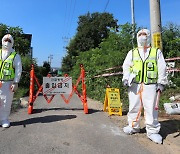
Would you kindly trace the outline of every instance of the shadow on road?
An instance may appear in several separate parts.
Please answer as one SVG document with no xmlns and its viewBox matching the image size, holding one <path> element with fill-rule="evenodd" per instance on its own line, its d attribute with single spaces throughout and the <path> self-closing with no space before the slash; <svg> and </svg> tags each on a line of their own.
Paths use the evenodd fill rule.
<svg viewBox="0 0 180 154">
<path fill-rule="evenodd" d="M 98 112 L 104 112 L 102 110 L 92 109 L 88 109 L 88 114 L 92 114 Z"/>
<path fill-rule="evenodd" d="M 26 125 L 38 123 L 49 123 L 63 120 L 72 119 L 78 117 L 75 115 L 50 115 L 48 116 L 40 117 L 36 117 L 24 120 L 23 121 L 11 122 L 11 126 L 16 126 L 23 125 L 25 127 Z"/>
<path fill-rule="evenodd" d="M 173 137 L 175 138 L 180 136 L 180 120 L 167 120 L 165 121 L 159 121 L 161 124 L 161 128 L 159 133 L 162 135 L 163 139 L 164 139 L 169 135 L 177 132 L 178 134 Z M 145 127 L 141 129 L 140 132 L 141 133 L 146 133 L 146 131 Z"/>
<path fill-rule="evenodd" d="M 63 110 L 70 110 L 75 111 L 82 110 L 82 112 L 84 112 L 82 108 L 43 108 L 39 109 L 33 109 L 33 114 L 35 114 L 39 113 L 54 110 L 52 111 Z M 98 112 L 103 112 L 100 110 L 92 109 L 88 109 L 88 114 L 92 114 Z"/>
<path fill-rule="evenodd" d="M 164 140 L 169 134 L 173 134 L 174 133 L 179 132 L 178 135 L 174 136 L 175 139 L 176 137 L 180 136 L 180 120 L 165 120 L 167 121 L 163 121 L 159 122 L 161 123 L 161 128 L 160 133 L 162 136 Z"/>
<path fill-rule="evenodd" d="M 65 110 L 82 110 L 83 112 L 83 109 L 81 108 L 42 108 L 40 109 L 33 109 L 33 114 L 44 112 L 48 111 L 52 111 Z"/>
</svg>

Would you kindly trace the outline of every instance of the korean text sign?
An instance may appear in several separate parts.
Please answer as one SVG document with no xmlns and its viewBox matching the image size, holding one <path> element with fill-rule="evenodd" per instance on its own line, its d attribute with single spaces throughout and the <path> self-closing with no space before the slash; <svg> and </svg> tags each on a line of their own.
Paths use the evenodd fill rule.
<svg viewBox="0 0 180 154">
<path fill-rule="evenodd" d="M 70 94 L 72 91 L 72 78 L 70 77 L 43 77 L 43 94 L 51 95 L 60 94 Z"/>
</svg>

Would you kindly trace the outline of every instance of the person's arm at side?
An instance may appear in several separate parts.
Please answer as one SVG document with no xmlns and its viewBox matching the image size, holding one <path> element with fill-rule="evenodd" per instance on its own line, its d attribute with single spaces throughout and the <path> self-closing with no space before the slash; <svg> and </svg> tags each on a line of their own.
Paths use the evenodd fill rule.
<svg viewBox="0 0 180 154">
<path fill-rule="evenodd" d="M 13 66 L 15 69 L 15 77 L 11 87 L 12 91 L 15 92 L 17 90 L 19 81 L 20 81 L 22 70 L 22 65 L 20 56 L 17 54 L 14 59 Z"/>
<path fill-rule="evenodd" d="M 124 85 L 128 84 L 128 80 L 130 75 L 130 67 L 132 67 L 132 50 L 130 50 L 127 55 L 123 63 L 123 77 L 122 81 Z"/>
<path fill-rule="evenodd" d="M 158 82 L 157 80 L 158 85 L 157 86 L 157 90 L 160 90 L 162 92 L 164 90 L 164 86 L 168 83 L 166 72 L 166 64 L 163 54 L 160 49 L 158 49 L 157 54 L 157 59 L 158 73 Z"/>
</svg>

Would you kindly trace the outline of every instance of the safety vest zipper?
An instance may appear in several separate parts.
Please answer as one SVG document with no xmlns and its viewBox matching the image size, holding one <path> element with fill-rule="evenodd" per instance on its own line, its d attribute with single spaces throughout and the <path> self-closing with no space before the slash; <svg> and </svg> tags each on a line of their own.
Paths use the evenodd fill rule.
<svg viewBox="0 0 180 154">
<path fill-rule="evenodd" d="M 142 81 L 140 81 L 144 83 L 144 63 L 146 62 L 143 62 L 142 69 Z"/>
</svg>

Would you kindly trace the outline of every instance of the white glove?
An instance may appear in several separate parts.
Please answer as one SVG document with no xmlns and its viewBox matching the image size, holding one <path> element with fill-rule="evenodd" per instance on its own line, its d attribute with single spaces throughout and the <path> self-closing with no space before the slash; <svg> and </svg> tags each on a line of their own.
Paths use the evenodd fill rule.
<svg viewBox="0 0 180 154">
<path fill-rule="evenodd" d="M 11 89 L 13 93 L 14 92 L 18 89 L 18 83 L 14 83 L 11 85 Z"/>
<path fill-rule="evenodd" d="M 123 86 L 128 87 L 128 80 L 126 78 L 123 82 Z"/>
<path fill-rule="evenodd" d="M 164 85 L 160 84 L 157 84 L 157 86 L 156 91 L 160 90 L 161 93 L 164 89 Z"/>
</svg>

